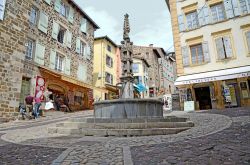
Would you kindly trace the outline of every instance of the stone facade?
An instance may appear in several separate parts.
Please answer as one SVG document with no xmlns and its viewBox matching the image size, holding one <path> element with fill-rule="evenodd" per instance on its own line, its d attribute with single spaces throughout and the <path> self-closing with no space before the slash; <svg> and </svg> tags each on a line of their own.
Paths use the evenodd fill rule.
<svg viewBox="0 0 250 165">
<path fill-rule="evenodd" d="M 24 97 L 24 93 L 34 95 L 36 76 L 41 76 L 45 78 L 46 86 L 48 88 L 52 79 L 56 85 L 64 84 L 65 95 L 67 95 L 67 90 L 71 90 L 74 94 L 78 88 L 79 91 L 85 91 L 84 97 L 91 97 L 93 62 L 93 52 L 94 32 L 98 27 L 72 0 L 51 0 L 42 1 L 30 0 L 7 0 L 6 5 L 4 20 L 0 22 L 0 72 L 1 76 L 0 97 L 0 116 L 8 118 L 12 118 L 18 114 L 18 110 L 19 102 L 23 102 Z M 58 38 L 60 31 L 57 31 L 57 36 L 53 35 L 55 31 L 55 24 L 63 30 L 63 43 L 60 43 Z M 78 49 L 79 42 L 83 42 L 89 51 L 85 51 L 81 57 Z M 62 3 L 66 6 L 69 13 L 65 12 L 66 17 L 62 13 Z M 58 53 L 62 58 L 62 66 L 57 65 Z M 24 80 L 30 83 L 25 91 L 24 87 Z M 83 66 L 85 73 L 79 71 L 79 64 Z M 27 53 L 30 47 L 32 50 L 27 59 Z M 85 108 L 89 108 L 89 103 L 85 103 Z M 31 17 L 34 16 L 34 23 L 32 24 Z M 86 20 L 85 25 L 81 20 Z M 31 40 L 33 42 L 31 47 L 30 44 Z M 52 56 L 53 51 L 56 57 Z M 83 27 L 83 23 L 86 27 Z"/>
<path fill-rule="evenodd" d="M 136 57 L 144 58 L 148 63 L 150 66 L 148 70 L 149 80 L 149 95 L 150 97 L 154 97 L 161 96 L 168 93 L 174 93 L 175 89 L 174 85 L 175 71 L 174 72 L 175 66 L 175 61 L 171 60 L 166 53 L 163 48 L 155 47 L 152 45 L 148 46 L 134 46 L 133 49 L 135 58 Z"/>
</svg>

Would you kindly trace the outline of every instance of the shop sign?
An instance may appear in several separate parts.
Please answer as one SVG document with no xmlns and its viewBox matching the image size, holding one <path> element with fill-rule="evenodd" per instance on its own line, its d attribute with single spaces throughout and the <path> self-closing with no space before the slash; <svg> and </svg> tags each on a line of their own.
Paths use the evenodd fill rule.
<svg viewBox="0 0 250 165">
<path fill-rule="evenodd" d="M 198 83 L 202 83 L 215 81 L 224 80 L 237 78 L 248 77 L 250 76 L 250 72 L 246 72 L 244 73 L 234 74 L 230 75 L 216 76 L 207 78 L 203 78 L 191 80 L 181 81 L 183 82 L 177 82 L 179 86 L 180 85 L 184 85 Z"/>
<path fill-rule="evenodd" d="M 6 1 L 7 0 L 0 0 L 0 20 L 3 20 L 4 16 L 5 7 Z"/>
<path fill-rule="evenodd" d="M 43 96 L 45 89 L 45 79 L 39 76 L 37 76 L 36 81 L 35 96 L 37 98 L 41 98 L 39 99 L 43 100 Z"/>
<path fill-rule="evenodd" d="M 184 111 L 187 112 L 191 112 L 195 110 L 194 103 L 194 101 L 185 101 L 184 104 Z"/>
</svg>

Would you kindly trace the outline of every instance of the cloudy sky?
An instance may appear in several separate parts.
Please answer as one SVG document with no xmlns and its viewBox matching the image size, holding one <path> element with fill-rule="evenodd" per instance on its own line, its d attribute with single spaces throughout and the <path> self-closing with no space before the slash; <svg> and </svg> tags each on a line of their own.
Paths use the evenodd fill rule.
<svg viewBox="0 0 250 165">
<path fill-rule="evenodd" d="M 96 31 L 95 37 L 107 35 L 115 42 L 119 44 L 122 39 L 123 29 L 123 24 L 124 14 L 127 13 L 131 16 L 129 17 L 130 23 L 130 29 L 131 27 L 130 37 L 132 41 L 136 45 L 140 45 L 147 46 L 150 44 L 154 44 L 154 46 L 162 47 L 165 49 L 169 49 L 169 51 L 173 51 L 173 41 L 171 25 L 170 16 L 166 5 L 165 0 L 74 0 L 100 27 L 100 29 Z"/>
</svg>

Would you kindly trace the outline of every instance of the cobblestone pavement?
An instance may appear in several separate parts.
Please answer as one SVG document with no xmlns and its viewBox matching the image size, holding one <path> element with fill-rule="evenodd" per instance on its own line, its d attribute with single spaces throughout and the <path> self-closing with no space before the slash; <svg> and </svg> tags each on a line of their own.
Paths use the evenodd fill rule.
<svg viewBox="0 0 250 165">
<path fill-rule="evenodd" d="M 38 126 L 24 128 L 8 129 L 2 132 L 0 131 L 0 135 L 3 140 L 0 140 L 0 162 L 7 164 L 34 164 L 71 165 L 69 164 L 78 165 L 83 164 L 92 165 L 99 164 L 104 165 L 121 164 L 146 164 L 216 164 L 250 164 L 250 118 L 249 109 L 242 109 L 240 108 L 221 111 L 216 110 L 208 111 L 203 111 L 200 113 L 186 113 L 178 111 L 168 115 L 187 116 L 195 123 L 195 127 L 175 135 L 165 135 L 141 137 L 116 138 L 114 137 L 92 137 L 64 136 L 57 134 L 52 135 L 47 133 L 47 128 L 56 124 L 43 122 Z M 25 155 L 28 155 L 24 160 Z"/>
</svg>

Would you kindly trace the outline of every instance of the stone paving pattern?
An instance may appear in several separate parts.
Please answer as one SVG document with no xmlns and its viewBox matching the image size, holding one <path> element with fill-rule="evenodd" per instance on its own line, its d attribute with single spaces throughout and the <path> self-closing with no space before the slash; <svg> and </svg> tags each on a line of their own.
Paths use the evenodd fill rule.
<svg viewBox="0 0 250 165">
<path fill-rule="evenodd" d="M 126 137 L 122 138 L 112 137 L 88 137 L 54 135 L 48 134 L 47 128 L 54 125 L 52 122 L 56 118 L 51 118 L 50 120 L 42 121 L 38 124 L 34 124 L 34 127 L 27 126 L 27 128 L 23 127 L 13 127 L 13 125 L 4 127 L 0 127 L 0 135 L 3 140 L 0 140 L 0 164 L 37 164 L 41 165 L 46 164 L 59 165 L 78 165 L 85 164 L 89 165 L 136 164 L 140 164 L 144 165 L 153 164 L 241 164 L 250 164 L 250 109 L 243 108 L 220 111 L 216 110 L 206 111 L 199 113 L 186 113 L 178 111 L 171 113 L 178 116 L 184 116 L 189 117 L 195 123 L 195 127 L 175 135 L 166 135 L 139 137 Z M 83 116 L 90 115 L 85 113 Z"/>
</svg>

